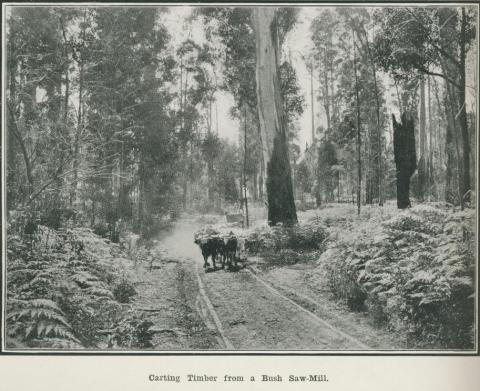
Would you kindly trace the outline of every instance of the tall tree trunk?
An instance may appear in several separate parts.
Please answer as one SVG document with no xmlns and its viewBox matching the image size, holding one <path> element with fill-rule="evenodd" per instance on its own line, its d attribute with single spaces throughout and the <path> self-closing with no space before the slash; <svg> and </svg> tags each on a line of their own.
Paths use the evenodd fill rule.
<svg viewBox="0 0 480 391">
<path fill-rule="evenodd" d="M 438 156 L 437 165 L 445 165 L 446 169 L 445 182 L 445 187 L 443 190 L 445 201 L 450 203 L 454 202 L 450 192 L 452 181 L 452 168 L 454 157 L 452 148 L 453 132 L 455 131 L 453 128 L 453 122 L 450 122 L 448 97 L 446 93 L 443 98 L 443 105 L 439 96 L 439 88 L 436 79 L 433 77 L 433 87 L 436 103 L 441 119 L 445 125 L 445 134 L 444 138 L 445 142 L 442 146 L 440 142 L 442 135 L 440 129 L 440 120 L 438 123 L 438 130 L 435 137 L 436 143 L 436 149 Z"/>
<path fill-rule="evenodd" d="M 69 74 L 69 65 L 70 65 L 69 61 L 68 42 L 63 18 L 60 20 L 62 32 L 64 48 L 64 54 L 66 63 L 65 70 L 65 90 L 64 103 L 63 122 L 66 129 L 68 117 L 69 95 L 70 94 L 69 89 L 70 85 Z"/>
<path fill-rule="evenodd" d="M 425 97 L 425 82 L 423 76 L 420 80 L 420 112 L 419 135 L 419 159 L 417 164 L 418 168 L 418 195 L 419 199 L 423 202 L 425 198 L 426 187 L 428 179 L 427 174 L 427 160 L 426 145 L 427 141 L 426 134 L 426 120 Z"/>
<path fill-rule="evenodd" d="M 253 188 L 253 198 L 254 204 L 257 200 L 258 202 L 258 174 L 256 166 L 255 165 L 253 176 L 252 174 Z"/>
<path fill-rule="evenodd" d="M 212 159 L 208 159 L 207 164 L 207 191 L 208 209 L 211 210 L 214 206 L 214 189 L 213 182 L 214 178 L 213 171 L 213 163 Z"/>
<path fill-rule="evenodd" d="M 446 168 L 445 177 L 445 201 L 451 204 L 455 204 L 454 178 L 453 177 L 453 166 L 455 161 L 456 161 L 454 152 L 453 141 L 453 135 L 455 131 L 455 128 L 451 119 L 451 116 L 448 116 L 448 121 L 446 125 L 446 133 L 445 152 L 446 160 L 445 164 Z"/>
<path fill-rule="evenodd" d="M 243 174 L 244 188 L 245 210 L 245 225 L 247 229 L 249 226 L 248 199 L 247 198 L 247 175 L 246 171 L 247 167 L 247 109 L 245 104 L 244 107 L 244 151 Z"/>
<path fill-rule="evenodd" d="M 427 89 L 428 97 L 427 95 L 428 109 L 428 144 L 428 153 L 427 175 L 428 179 L 427 186 L 428 184 L 427 191 L 428 200 L 430 200 L 432 196 L 435 193 L 434 188 L 433 155 L 434 149 L 432 133 L 433 133 L 432 118 L 432 112 L 431 108 L 432 104 L 431 93 L 431 78 L 432 77 L 428 76 L 427 81 Z"/>
<path fill-rule="evenodd" d="M 294 203 L 293 192 L 286 134 L 286 122 L 280 90 L 278 71 L 278 36 L 277 31 L 275 9 L 271 7 L 257 7 L 253 11 L 256 41 L 256 57 L 257 61 L 256 72 L 258 107 L 260 123 L 263 154 L 267 172 L 268 224 L 273 225 L 280 223 L 291 225 L 297 222 L 296 208 Z"/>
<path fill-rule="evenodd" d="M 376 110 L 376 130 L 378 163 L 376 166 L 376 173 L 378 184 L 378 191 L 379 205 L 382 206 L 384 201 L 383 188 L 383 153 L 382 155 L 383 147 L 381 130 L 380 111 L 380 105 L 379 92 L 377 82 L 376 65 L 370 49 L 367 32 L 363 29 L 366 45 L 371 64 L 374 82 L 374 87 Z"/>
<path fill-rule="evenodd" d="M 402 209 L 409 208 L 411 205 L 409 197 L 410 185 L 410 179 L 415 171 L 416 167 L 415 136 L 414 127 L 414 122 L 412 118 L 403 113 L 401 117 L 401 123 L 397 123 L 394 115 L 392 113 L 393 129 L 394 156 L 396 167 L 397 202 L 397 208 Z"/>
<path fill-rule="evenodd" d="M 464 7 L 462 7 L 461 31 L 460 40 L 460 66 L 459 72 L 460 86 L 458 90 L 458 98 L 460 109 L 459 119 L 461 130 L 463 149 L 463 174 L 461 196 L 461 204 L 463 209 L 463 201 L 469 199 L 468 192 L 471 188 L 470 179 L 470 144 L 466 108 L 466 95 L 465 91 L 466 87 L 466 26 L 467 22 L 466 17 L 466 12 Z"/>
<path fill-rule="evenodd" d="M 143 224 L 145 207 L 144 202 L 145 204 L 145 164 L 142 156 L 140 156 L 139 171 L 138 176 L 139 174 L 138 195 L 138 232 L 141 233 L 143 232 Z"/>
<path fill-rule="evenodd" d="M 357 212 L 360 216 L 361 204 L 361 180 L 362 176 L 361 157 L 361 118 L 360 114 L 358 82 L 357 70 L 356 47 L 355 33 L 352 31 L 353 38 L 354 54 L 354 65 L 355 87 L 356 106 L 357 116 L 357 167 L 358 171 L 357 184 Z"/>
<path fill-rule="evenodd" d="M 264 168 L 264 164 L 263 159 L 260 159 L 260 167 L 258 183 L 258 187 L 259 199 L 262 201 L 264 201 L 264 196 L 265 184 L 264 175 L 266 171 Z"/>
<path fill-rule="evenodd" d="M 81 61 L 79 65 L 80 68 L 79 73 L 79 91 L 78 104 L 77 123 L 77 127 L 74 138 L 73 159 L 73 176 L 72 183 L 70 191 L 70 197 L 69 202 L 71 208 L 75 201 L 76 197 L 76 193 L 78 178 L 78 165 L 79 145 L 80 133 L 82 132 L 83 112 L 83 100 L 82 102 L 83 94 L 83 61 Z"/>
<path fill-rule="evenodd" d="M 458 183 L 458 198 L 462 211 L 464 207 L 463 189 L 464 189 L 463 183 L 464 177 L 462 169 L 461 160 L 461 155 L 459 143 L 458 138 L 459 140 L 458 131 L 459 125 L 457 122 L 455 113 L 458 112 L 457 110 L 459 102 L 455 102 L 455 97 L 453 91 L 453 87 L 447 82 L 445 82 L 447 95 L 449 103 L 445 108 L 450 108 L 449 113 L 448 111 L 450 127 L 453 131 L 452 136 L 454 143 L 456 155 L 456 159 L 452 159 L 452 165 L 454 160 L 456 160 L 456 167 Z"/>
<path fill-rule="evenodd" d="M 324 81 L 324 106 L 326 115 L 327 123 L 327 127 L 325 135 L 326 135 L 326 140 L 330 139 L 329 138 L 328 135 L 331 130 L 330 103 L 329 89 L 328 76 L 328 61 L 326 52 L 326 48 L 325 47 L 324 54 L 324 67 L 323 71 Z"/>
<path fill-rule="evenodd" d="M 312 146 L 315 145 L 315 133 L 314 112 L 314 97 L 313 76 L 313 60 L 311 60 L 310 67 L 310 82 L 311 92 L 310 90 L 311 96 L 311 138 Z"/>
<path fill-rule="evenodd" d="M 183 167 L 182 188 L 182 206 L 184 211 L 187 207 L 187 191 L 189 176 L 189 172 L 191 168 L 191 163 L 189 166 L 189 162 L 187 158 L 187 145 L 184 145 L 182 149 L 183 155 Z"/>
<path fill-rule="evenodd" d="M 72 207 L 74 202 L 76 198 L 76 193 L 78 178 L 78 163 L 79 145 L 80 135 L 83 130 L 83 82 L 84 62 L 82 57 L 83 53 L 81 53 L 78 61 L 79 71 L 79 91 L 78 104 L 77 123 L 77 127 L 74 138 L 73 161 L 73 181 L 70 192 L 70 206 Z M 85 8 L 83 19 L 83 24 L 84 26 L 82 30 L 82 44 L 85 44 L 86 34 L 85 28 L 86 24 L 87 12 Z"/>
</svg>

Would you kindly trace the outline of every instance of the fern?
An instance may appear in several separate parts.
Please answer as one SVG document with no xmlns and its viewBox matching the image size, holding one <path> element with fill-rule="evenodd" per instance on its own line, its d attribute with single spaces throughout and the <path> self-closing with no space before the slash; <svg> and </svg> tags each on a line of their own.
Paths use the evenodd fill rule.
<svg viewBox="0 0 480 391">
<path fill-rule="evenodd" d="M 85 291 L 87 294 L 100 297 L 106 297 L 110 299 L 113 299 L 113 295 L 111 291 L 107 289 L 99 287 L 91 286 L 93 287 L 86 288 Z"/>
<path fill-rule="evenodd" d="M 6 319 L 14 323 L 14 329 L 22 334 L 24 340 L 30 340 L 34 338 L 42 338 L 48 336 L 67 339 L 80 343 L 73 333 L 71 327 L 64 314 L 56 303 L 48 299 L 36 299 L 22 302 L 24 308 L 19 310 L 12 311 Z"/>
</svg>

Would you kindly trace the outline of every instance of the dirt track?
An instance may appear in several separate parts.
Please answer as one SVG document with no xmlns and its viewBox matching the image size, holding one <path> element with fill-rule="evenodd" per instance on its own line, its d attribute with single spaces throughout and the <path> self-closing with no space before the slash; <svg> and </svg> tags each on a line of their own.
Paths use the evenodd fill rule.
<svg viewBox="0 0 480 391">
<path fill-rule="evenodd" d="M 199 248 L 193 242 L 193 234 L 199 224 L 186 220 L 179 222 L 173 230 L 162 238 L 157 249 L 158 256 L 162 255 L 162 260 L 154 262 L 152 270 L 142 266 L 138 271 L 137 290 L 139 294 L 135 303 L 154 324 L 156 350 L 301 350 L 374 350 L 394 348 L 392 339 L 370 326 L 360 314 L 353 314 L 338 307 L 321 293 L 309 291 L 304 279 L 305 264 L 290 268 L 262 269 L 255 259 L 250 259 L 246 267 L 238 272 L 220 270 L 205 273 Z"/>
</svg>

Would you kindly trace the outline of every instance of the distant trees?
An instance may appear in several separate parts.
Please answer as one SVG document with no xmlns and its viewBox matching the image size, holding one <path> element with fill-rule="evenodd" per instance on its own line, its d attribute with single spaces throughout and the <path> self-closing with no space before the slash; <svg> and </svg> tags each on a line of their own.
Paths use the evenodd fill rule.
<svg viewBox="0 0 480 391">
<path fill-rule="evenodd" d="M 106 223 L 112 231 L 118 219 L 129 220 L 138 231 L 145 232 L 153 224 L 152 217 L 165 215 L 177 207 L 179 196 L 176 185 L 183 170 L 178 167 L 180 149 L 191 137 L 186 137 L 185 130 L 191 130 L 198 117 L 195 107 L 188 106 L 185 69 L 180 110 L 174 110 L 175 95 L 170 86 L 177 81 L 175 54 L 167 47 L 171 37 L 159 20 L 160 9 L 155 11 L 136 8 L 108 8 L 14 7 L 8 22 L 7 73 L 7 101 L 8 155 L 7 170 L 9 210 L 21 209 L 35 217 L 56 208 L 69 207 L 81 212 L 78 216 L 92 226 Z M 201 103 L 211 109 L 211 80 L 199 79 L 204 74 L 197 70 L 197 84 L 202 86 Z"/>
<path fill-rule="evenodd" d="M 467 52 L 471 48 L 475 38 L 475 10 L 470 7 L 426 8 L 405 8 L 385 8 L 376 13 L 376 21 L 380 30 L 375 39 L 375 49 L 377 62 L 397 80 L 408 80 L 415 78 L 420 81 L 420 106 L 421 122 L 424 122 L 425 88 L 425 75 L 443 79 L 445 85 L 446 101 L 444 107 L 447 116 L 453 119 L 447 127 L 453 131 L 453 137 L 447 134 L 446 141 L 450 143 L 458 142 L 458 146 L 453 147 L 457 152 L 455 158 L 458 162 L 458 198 L 448 200 L 463 204 L 468 198 L 471 187 L 470 152 L 470 139 L 467 119 L 466 88 L 466 66 Z M 424 182 L 430 181 L 425 175 L 427 158 L 425 146 L 425 135 L 421 134 L 420 143 L 422 150 L 420 154 L 419 175 Z M 447 185 L 451 187 L 452 181 L 447 178 Z M 424 131 L 425 127 L 421 125 L 420 130 Z"/>
<path fill-rule="evenodd" d="M 356 192 L 357 201 L 381 204 L 386 197 L 396 193 L 393 138 L 387 114 L 397 110 L 414 120 L 417 167 L 412 180 L 413 194 L 419 201 L 442 198 L 451 203 L 463 205 L 468 199 L 472 187 L 471 152 L 472 138 L 470 132 L 468 107 L 466 95 L 469 57 L 475 35 L 474 9 L 470 7 L 428 8 L 390 8 L 375 10 L 342 8 L 321 10 L 311 24 L 313 69 L 318 75 L 321 88 L 317 97 L 323 106 L 322 115 L 325 121 L 323 133 L 319 135 L 320 147 L 328 141 L 333 141 L 342 171 L 343 195 Z M 329 199 L 329 178 L 322 172 L 317 179 L 317 195 Z"/>
<path fill-rule="evenodd" d="M 206 43 L 190 38 L 174 43 L 162 19 L 167 9 L 66 7 L 43 7 L 13 7 L 8 19 L 6 48 L 7 200 L 9 210 L 20 209 L 35 217 L 59 207 L 79 210 L 78 218 L 93 226 L 104 224 L 113 229 L 119 219 L 126 220 L 139 232 L 147 232 L 155 221 L 175 209 L 220 210 L 226 205 L 241 201 L 246 186 L 254 201 L 268 201 L 270 223 L 295 223 L 294 185 L 300 195 L 311 192 L 318 203 L 356 199 L 357 203 L 380 204 L 388 197 L 398 196 L 396 143 L 403 120 L 392 133 L 389 117 L 394 112 L 414 121 L 417 171 L 412 175 L 412 196 L 419 200 L 440 199 L 464 207 L 473 189 L 474 146 L 476 117 L 469 104 L 475 34 L 475 8 L 469 7 L 350 9 L 321 9 L 312 22 L 311 70 L 321 83 L 316 95 L 325 123 L 314 136 L 316 140 L 304 154 L 298 144 L 299 120 L 305 104 L 285 37 L 296 23 L 297 8 L 199 7 L 185 24 L 201 21 L 205 31 Z M 238 147 L 219 138 L 216 107 L 219 91 L 230 93 L 235 101 L 230 113 L 241 125 Z"/>
<path fill-rule="evenodd" d="M 254 24 L 254 9 L 240 8 L 207 8 L 198 10 L 197 15 L 201 17 L 206 27 L 207 36 L 217 38 L 224 47 L 223 70 L 224 83 L 223 88 L 231 93 L 235 100 L 235 106 L 232 111 L 233 115 L 243 122 L 247 121 L 247 148 L 248 154 L 247 175 L 252 186 L 254 197 L 263 193 L 263 187 L 267 188 L 265 177 L 268 168 L 266 162 L 269 155 L 262 152 L 267 142 L 264 135 L 260 137 L 262 128 L 259 107 L 262 103 L 258 101 L 256 71 L 258 60 L 256 53 L 256 30 Z M 278 84 L 278 92 L 282 99 L 281 108 L 285 114 L 284 118 L 285 140 L 288 146 L 286 152 L 291 154 L 292 158 L 288 165 L 294 164 L 295 151 L 299 148 L 294 145 L 297 130 L 295 123 L 303 109 L 303 103 L 294 68 L 286 61 L 281 61 L 280 50 L 286 34 L 293 26 L 297 12 L 295 9 L 281 8 L 277 10 L 275 22 L 278 53 L 275 62 Z"/>
<path fill-rule="evenodd" d="M 320 147 L 328 141 L 333 141 L 336 152 L 341 157 L 335 171 L 342 174 L 343 194 L 337 194 L 337 198 L 348 198 L 355 193 L 358 205 L 363 201 L 370 204 L 375 203 L 382 204 L 384 196 L 384 164 L 385 134 L 387 123 L 383 81 L 378 77 L 373 55 L 371 39 L 368 37 L 372 22 L 368 11 L 361 9 L 346 9 L 340 8 L 335 10 L 322 10 L 312 22 L 311 30 L 314 46 L 312 50 L 314 61 L 314 68 L 319 74 L 321 89 L 318 98 L 323 104 L 327 126 L 320 138 Z M 319 176 L 318 183 L 323 192 L 328 191 L 330 178 Z M 325 194 L 325 199 L 331 199 L 331 195 Z"/>
</svg>

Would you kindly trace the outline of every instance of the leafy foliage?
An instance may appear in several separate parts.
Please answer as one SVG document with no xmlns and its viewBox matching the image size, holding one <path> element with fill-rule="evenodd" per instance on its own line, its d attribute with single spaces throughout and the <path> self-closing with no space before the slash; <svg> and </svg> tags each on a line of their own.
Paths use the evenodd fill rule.
<svg viewBox="0 0 480 391">
<path fill-rule="evenodd" d="M 72 228 L 59 231 L 52 231 L 48 237 L 44 235 L 32 244 L 25 241 L 29 238 L 11 234 L 8 243 L 7 278 L 7 326 L 8 334 L 7 345 L 46 348 L 79 349 L 87 347 L 99 347 L 108 345 L 108 336 L 113 333 L 102 334 L 101 330 L 116 328 L 128 323 L 139 338 L 128 342 L 128 346 L 138 347 L 136 343 L 146 346 L 148 338 L 148 325 L 135 321 L 135 316 L 128 312 L 125 304 L 136 294 L 131 281 L 131 261 L 124 258 L 118 245 L 108 242 L 94 234 L 91 230 L 83 228 Z M 122 339 L 119 346 L 127 340 Z M 46 227 L 39 227 L 45 232 Z"/>
<path fill-rule="evenodd" d="M 375 214 L 359 227 L 352 226 L 347 230 L 332 231 L 331 240 L 319 261 L 327 270 L 330 289 L 335 296 L 345 301 L 352 310 L 367 310 L 375 321 L 407 336 L 407 341 L 411 346 L 460 349 L 473 347 L 473 320 L 474 266 L 473 213 L 448 210 L 435 204 L 417 206 L 401 213 Z"/>
</svg>

